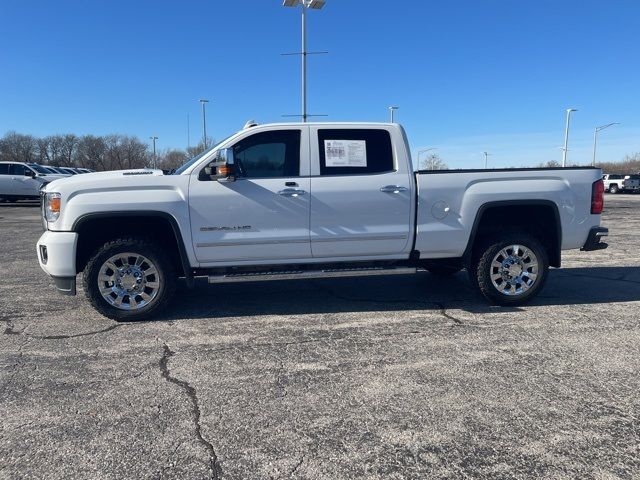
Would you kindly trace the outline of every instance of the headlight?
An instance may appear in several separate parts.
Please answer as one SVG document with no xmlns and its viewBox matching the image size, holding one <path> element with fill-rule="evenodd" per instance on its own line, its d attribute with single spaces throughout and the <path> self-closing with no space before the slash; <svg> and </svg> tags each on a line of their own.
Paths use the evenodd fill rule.
<svg viewBox="0 0 640 480">
<path fill-rule="evenodd" d="M 47 222 L 55 222 L 58 218 L 60 214 L 61 206 L 61 193 L 46 193 L 44 203 L 44 215 Z"/>
</svg>

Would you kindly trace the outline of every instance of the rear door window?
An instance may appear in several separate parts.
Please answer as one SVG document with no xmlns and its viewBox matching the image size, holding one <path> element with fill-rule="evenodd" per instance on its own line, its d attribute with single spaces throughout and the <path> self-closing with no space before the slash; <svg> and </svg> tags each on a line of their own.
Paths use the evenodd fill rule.
<svg viewBox="0 0 640 480">
<path fill-rule="evenodd" d="M 320 172 L 321 176 L 342 175 L 363 175 L 390 172 L 395 170 L 391 140 L 389 131 L 380 129 L 319 129 L 318 134 L 319 155 L 320 163 Z"/>
<path fill-rule="evenodd" d="M 0 175 L 8 175 L 9 173 L 9 164 L 0 164 Z"/>
</svg>

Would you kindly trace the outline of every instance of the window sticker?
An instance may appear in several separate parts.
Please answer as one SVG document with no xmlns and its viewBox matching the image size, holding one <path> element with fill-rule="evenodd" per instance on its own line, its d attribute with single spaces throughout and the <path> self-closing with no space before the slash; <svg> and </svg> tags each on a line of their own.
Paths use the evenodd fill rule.
<svg viewBox="0 0 640 480">
<path fill-rule="evenodd" d="M 324 140 L 325 154 L 325 167 L 367 167 L 366 140 Z"/>
</svg>

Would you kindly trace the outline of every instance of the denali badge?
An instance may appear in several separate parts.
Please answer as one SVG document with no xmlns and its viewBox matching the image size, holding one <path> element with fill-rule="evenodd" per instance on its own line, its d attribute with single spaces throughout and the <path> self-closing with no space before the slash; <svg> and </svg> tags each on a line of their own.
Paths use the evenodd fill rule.
<svg viewBox="0 0 640 480">
<path fill-rule="evenodd" d="M 230 231 L 245 230 L 249 230 L 253 227 L 249 226 L 215 226 L 213 227 L 202 227 L 201 226 L 200 231 Z"/>
</svg>

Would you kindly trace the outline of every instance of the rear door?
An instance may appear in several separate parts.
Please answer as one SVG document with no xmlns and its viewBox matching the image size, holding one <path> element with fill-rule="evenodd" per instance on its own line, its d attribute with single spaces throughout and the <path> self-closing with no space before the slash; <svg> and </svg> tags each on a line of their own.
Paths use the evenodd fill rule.
<svg viewBox="0 0 640 480">
<path fill-rule="evenodd" d="M 309 216 L 310 194 L 308 127 L 264 130 L 248 134 L 237 141 L 233 147 L 239 174 L 235 182 L 222 183 L 201 178 L 196 171 L 190 182 L 189 198 L 192 234 L 196 258 L 204 265 L 228 262 L 261 264 L 296 259 L 307 259 L 311 257 L 309 237 Z"/>
<path fill-rule="evenodd" d="M 0 163 L 0 195 L 13 195 L 13 186 L 11 178 L 9 174 L 9 165 L 11 164 L 5 163 Z"/>
<path fill-rule="evenodd" d="M 393 130 L 384 126 L 373 128 L 311 126 L 312 173 L 311 184 L 311 211 L 310 230 L 312 254 L 314 258 L 371 257 L 401 258 L 407 255 L 411 247 L 411 234 L 413 203 L 411 175 L 404 146 L 395 148 L 392 138 Z"/>
</svg>

